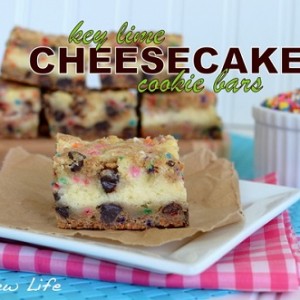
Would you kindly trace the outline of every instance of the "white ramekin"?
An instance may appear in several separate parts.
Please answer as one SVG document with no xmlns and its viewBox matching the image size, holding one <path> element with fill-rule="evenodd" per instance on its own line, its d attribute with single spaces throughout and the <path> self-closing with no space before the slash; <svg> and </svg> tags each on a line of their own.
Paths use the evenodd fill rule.
<svg viewBox="0 0 300 300">
<path fill-rule="evenodd" d="M 300 115 L 271 109 L 263 107 L 253 107 L 253 116 L 255 120 L 255 170 L 258 177 L 273 172 L 277 173 L 279 184 L 300 188 Z"/>
</svg>

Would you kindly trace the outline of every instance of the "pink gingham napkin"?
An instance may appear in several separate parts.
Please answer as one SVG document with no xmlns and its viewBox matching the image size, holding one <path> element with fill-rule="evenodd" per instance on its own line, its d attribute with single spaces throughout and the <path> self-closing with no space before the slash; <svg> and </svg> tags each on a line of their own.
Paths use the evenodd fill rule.
<svg viewBox="0 0 300 300">
<path fill-rule="evenodd" d="M 167 287 L 186 288 L 231 289 L 243 291 L 289 291 L 298 289 L 300 284 L 300 256 L 299 245 L 291 226 L 288 213 L 285 212 L 264 226 L 203 273 L 193 276 L 184 276 L 172 274 L 164 275 L 136 269 L 78 255 L 15 243 L 0 241 L 0 268 L 12 270 L 34 272 L 38 273 L 94 279 L 139 285 Z M 272 174 L 258 180 L 269 183 L 276 183 L 276 177 Z"/>
</svg>

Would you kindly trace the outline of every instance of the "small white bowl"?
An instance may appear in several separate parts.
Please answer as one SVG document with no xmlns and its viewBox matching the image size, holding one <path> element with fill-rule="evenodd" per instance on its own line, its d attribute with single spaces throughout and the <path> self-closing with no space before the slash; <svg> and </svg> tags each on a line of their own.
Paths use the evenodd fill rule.
<svg viewBox="0 0 300 300">
<path fill-rule="evenodd" d="M 300 115 L 288 112 L 280 111 L 262 107 L 253 107 L 252 113 L 255 120 L 255 170 L 258 177 L 273 172 L 277 173 L 279 184 L 294 187 L 300 188 Z"/>
</svg>

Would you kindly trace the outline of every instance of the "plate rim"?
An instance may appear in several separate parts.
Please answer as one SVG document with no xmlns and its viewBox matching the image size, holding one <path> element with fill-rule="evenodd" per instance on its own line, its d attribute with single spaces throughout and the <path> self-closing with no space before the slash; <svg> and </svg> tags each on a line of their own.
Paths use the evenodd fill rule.
<svg viewBox="0 0 300 300">
<path fill-rule="evenodd" d="M 134 246 L 127 245 L 113 245 L 108 243 L 104 240 L 99 242 L 75 237 L 69 237 L 43 233 L 34 232 L 24 229 L 11 228 L 0 225 L 0 237 L 21 242 L 48 247 L 54 250 L 69 252 L 100 260 L 105 260 L 133 268 L 138 268 L 147 271 L 165 274 L 170 273 L 182 275 L 195 275 L 204 271 L 216 262 L 253 233 L 300 199 L 300 190 L 284 186 L 274 185 L 278 190 L 283 189 L 282 193 L 292 193 L 289 197 L 264 215 L 250 226 L 243 229 L 229 239 L 230 243 L 226 243 L 209 255 L 210 258 L 203 262 L 203 258 L 195 262 L 185 262 L 176 260 L 161 256 L 147 256 L 146 253 L 131 252 L 129 248 Z M 239 180 L 239 186 L 242 184 L 248 184 L 273 187 L 269 184 L 243 180 Z M 212 233 L 225 228 L 233 228 L 245 223 L 237 222 L 239 223 L 230 224 L 212 231 Z M 190 241 L 188 244 L 197 240 L 197 238 Z M 153 247 L 145 247 L 145 249 L 150 249 Z M 125 260 L 121 257 L 125 255 Z M 210 234 L 211 232 L 205 233 Z"/>
</svg>

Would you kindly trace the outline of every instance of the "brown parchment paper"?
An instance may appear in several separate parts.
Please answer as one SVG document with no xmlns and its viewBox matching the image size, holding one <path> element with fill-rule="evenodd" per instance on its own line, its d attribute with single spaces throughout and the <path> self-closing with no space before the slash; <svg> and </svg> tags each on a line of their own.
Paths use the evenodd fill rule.
<svg viewBox="0 0 300 300">
<path fill-rule="evenodd" d="M 30 153 L 42 154 L 49 157 L 52 157 L 55 151 L 55 139 L 47 138 L 38 138 L 36 139 L 1 139 L 0 144 L 0 166 L 6 155 L 8 151 L 12 148 L 20 146 Z M 227 158 L 229 157 L 230 147 L 230 139 L 227 133 L 225 131 L 223 134 L 223 138 L 219 140 L 179 140 L 180 154 L 183 155 L 196 151 L 204 147 L 214 152 L 218 157 Z"/>
<path fill-rule="evenodd" d="M 186 155 L 183 159 L 185 166 L 185 185 L 187 189 L 190 214 L 190 226 L 186 228 L 172 229 L 150 229 L 143 231 L 113 231 L 73 230 L 56 228 L 56 221 L 53 206 L 54 202 L 50 186 L 52 179 L 52 160 L 42 155 L 31 154 L 19 147 L 10 150 L 5 159 L 0 174 L 0 226 L 25 230 L 38 233 L 88 239 L 95 241 L 116 241 L 127 245 L 156 246 L 194 236 L 202 232 L 206 232 L 222 226 L 243 220 L 243 215 L 240 202 L 238 178 L 232 164 L 224 159 L 218 159 L 211 151 L 204 149 Z"/>
</svg>

